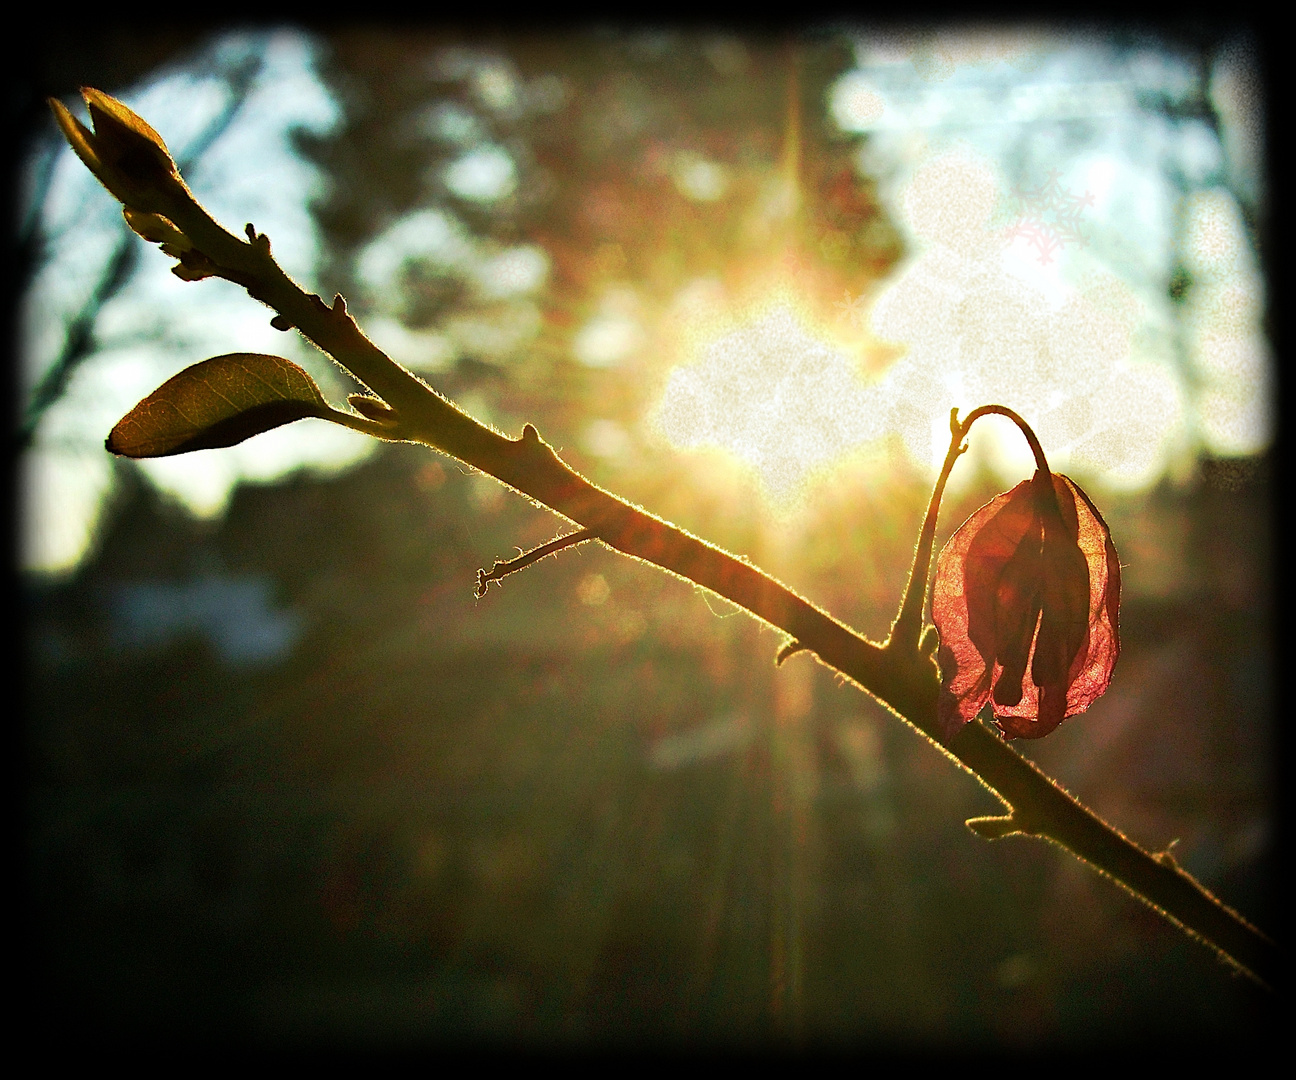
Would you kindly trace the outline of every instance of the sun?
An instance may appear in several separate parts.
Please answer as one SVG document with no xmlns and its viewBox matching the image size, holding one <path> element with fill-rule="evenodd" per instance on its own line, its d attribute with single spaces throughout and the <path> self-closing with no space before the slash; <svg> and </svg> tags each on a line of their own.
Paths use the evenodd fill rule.
<svg viewBox="0 0 1296 1080">
<path fill-rule="evenodd" d="M 655 426 L 671 445 L 680 449 L 720 447 L 756 472 L 763 494 L 774 509 L 787 509 L 803 500 L 809 480 L 881 434 L 875 390 L 864 382 L 845 335 L 822 320 L 794 289 L 785 285 L 768 287 L 735 312 L 700 320 L 685 336 L 693 359 L 672 369 L 654 416 Z"/>
</svg>

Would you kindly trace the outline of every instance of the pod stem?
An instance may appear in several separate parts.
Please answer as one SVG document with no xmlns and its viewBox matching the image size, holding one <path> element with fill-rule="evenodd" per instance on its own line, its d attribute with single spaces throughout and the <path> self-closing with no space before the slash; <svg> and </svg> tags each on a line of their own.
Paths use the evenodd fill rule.
<svg viewBox="0 0 1296 1080">
<path fill-rule="evenodd" d="M 912 568 L 900 609 L 892 626 L 886 647 L 917 651 L 922 627 L 922 614 L 927 595 L 936 526 L 944 489 L 955 462 L 969 447 L 964 441 L 973 423 L 984 415 L 1002 415 L 1012 420 L 1023 433 L 1033 453 L 1038 469 L 1048 476 L 1050 471 L 1041 444 L 1030 426 L 1019 414 L 1005 406 L 992 404 L 977 407 L 960 423 L 957 408 L 951 409 L 950 420 L 951 440 L 948 452 L 932 493 L 916 549 Z"/>
</svg>

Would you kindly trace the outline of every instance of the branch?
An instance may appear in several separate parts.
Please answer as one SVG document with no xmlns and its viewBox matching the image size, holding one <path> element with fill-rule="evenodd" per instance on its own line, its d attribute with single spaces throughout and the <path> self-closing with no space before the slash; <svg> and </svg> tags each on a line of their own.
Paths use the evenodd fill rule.
<svg viewBox="0 0 1296 1080">
<path fill-rule="evenodd" d="M 809 650 L 922 732 L 935 746 L 938 673 L 929 653 L 881 648 L 757 568 L 594 485 L 564 463 L 530 423 L 514 441 L 478 423 L 377 349 L 360 331 L 338 298 L 332 308 L 304 293 L 274 264 L 263 236 L 247 245 L 213 224 L 199 208 L 176 208 L 176 223 L 252 295 L 271 306 L 392 405 L 397 423 L 384 437 L 419 442 L 449 454 L 489 474 L 581 525 L 582 539 L 594 535 L 613 548 L 702 585 L 792 636 L 800 650 Z M 945 750 L 1010 807 L 1011 831 L 1049 838 L 1111 878 L 1168 919 L 1214 948 L 1223 958 L 1264 984 L 1274 984 L 1278 956 L 1274 943 L 1214 897 L 1182 869 L 1143 850 L 1084 807 L 982 724 L 968 724 Z M 534 561 L 550 551 L 539 549 L 514 563 Z"/>
<path fill-rule="evenodd" d="M 274 324 L 283 330 L 293 326 L 379 396 L 391 411 L 367 405 L 376 437 L 425 444 L 483 471 L 574 522 L 580 530 L 480 575 L 478 587 L 562 548 L 594 537 L 613 548 L 707 588 L 791 636 L 779 658 L 809 650 L 920 731 L 938 748 L 973 773 L 1010 811 L 1006 817 L 973 819 L 968 825 L 982 836 L 1036 835 L 1059 844 L 1106 875 L 1261 984 L 1274 986 L 1278 956 L 1274 943 L 1214 897 L 1166 855 L 1152 856 L 1101 820 L 979 722 L 967 724 L 945 747 L 937 739 L 938 670 L 930 654 L 931 634 L 894 634 L 884 647 L 871 642 L 763 571 L 598 487 L 568 466 L 528 423 L 516 441 L 482 425 L 387 356 L 363 335 L 338 295 L 331 306 L 297 286 L 272 259 L 269 240 L 248 224 L 246 241 L 232 235 L 211 218 L 174 173 L 128 174 L 98 156 L 93 143 L 82 155 L 110 189 L 149 201 L 139 209 L 168 218 L 193 248 L 182 252 L 181 277 L 219 276 L 236 283 L 276 312 Z M 902 612 L 920 611 L 935 524 L 930 510 Z M 951 417 L 954 438 L 944 478 L 958 453 L 962 435 Z M 1001 407 L 987 407 L 970 413 L 961 430 L 986 411 L 1013 415 Z"/>
<path fill-rule="evenodd" d="M 999 734 L 978 720 L 966 725 L 953 737 L 947 751 L 1012 808 L 1007 817 L 970 819 L 967 825 L 988 840 L 1016 834 L 1038 836 L 1056 843 L 1099 871 L 1174 924 L 1214 949 L 1228 963 L 1272 990 L 1278 978 L 1278 949 L 1273 941 L 1219 900 L 1177 864 L 1168 852 L 1149 854 L 1087 808 L 1034 765 L 1013 751 Z"/>
</svg>

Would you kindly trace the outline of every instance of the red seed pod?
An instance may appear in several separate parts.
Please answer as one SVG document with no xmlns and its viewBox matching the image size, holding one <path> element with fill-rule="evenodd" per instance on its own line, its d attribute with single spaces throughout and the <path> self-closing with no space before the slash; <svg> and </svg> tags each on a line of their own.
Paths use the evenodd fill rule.
<svg viewBox="0 0 1296 1080">
<path fill-rule="evenodd" d="M 943 680 L 937 716 L 946 742 L 991 700 L 997 722 L 1007 738 L 1038 738 L 1048 734 L 1066 718 L 1087 709 L 1107 688 L 1119 653 L 1118 613 L 1121 571 L 1108 527 L 1087 495 L 1070 478 L 1038 470 L 1034 476 L 975 512 L 950 539 L 939 557 L 932 599 L 933 620 L 940 633 L 938 661 Z"/>
</svg>

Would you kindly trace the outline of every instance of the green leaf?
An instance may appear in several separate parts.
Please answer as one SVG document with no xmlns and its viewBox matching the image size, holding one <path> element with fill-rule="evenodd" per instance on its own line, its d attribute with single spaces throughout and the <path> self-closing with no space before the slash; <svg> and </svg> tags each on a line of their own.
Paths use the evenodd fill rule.
<svg viewBox="0 0 1296 1080">
<path fill-rule="evenodd" d="M 312 379 L 303 369 L 283 358 L 261 354 L 234 353 L 208 359 L 182 371 L 136 405 L 114 428 L 105 443 L 109 452 L 133 458 L 159 457 L 235 445 L 257 434 L 305 417 L 329 417 L 332 412 Z"/>
</svg>

